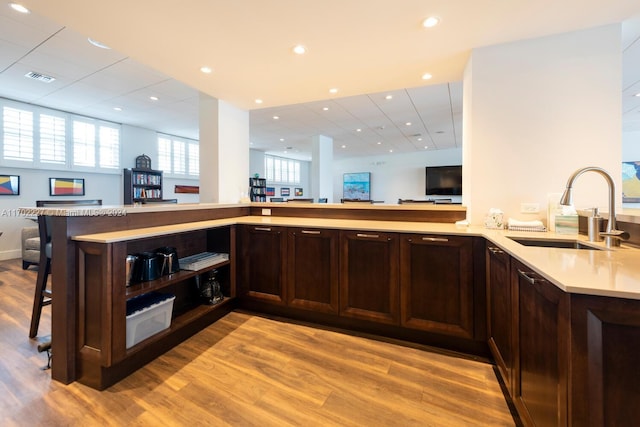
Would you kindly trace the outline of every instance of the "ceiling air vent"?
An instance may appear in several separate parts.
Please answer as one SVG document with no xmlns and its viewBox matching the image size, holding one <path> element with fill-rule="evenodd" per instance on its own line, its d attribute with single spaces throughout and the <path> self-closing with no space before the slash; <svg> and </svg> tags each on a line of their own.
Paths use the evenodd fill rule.
<svg viewBox="0 0 640 427">
<path fill-rule="evenodd" d="M 36 72 L 31 71 L 26 74 L 25 73 L 25 77 L 47 83 L 53 82 L 55 79 L 54 77 L 41 74 Z"/>
</svg>

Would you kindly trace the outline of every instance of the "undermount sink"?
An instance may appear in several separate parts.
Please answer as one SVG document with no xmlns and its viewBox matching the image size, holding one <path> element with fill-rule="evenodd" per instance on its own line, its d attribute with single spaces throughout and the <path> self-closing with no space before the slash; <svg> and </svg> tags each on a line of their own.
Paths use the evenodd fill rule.
<svg viewBox="0 0 640 427">
<path fill-rule="evenodd" d="M 525 237 L 507 237 L 510 239 L 520 244 L 527 246 L 549 247 L 556 248 L 582 249 L 591 250 L 602 250 L 602 248 L 591 246 L 582 242 L 574 240 L 560 240 L 544 239 L 540 239 Z"/>
</svg>

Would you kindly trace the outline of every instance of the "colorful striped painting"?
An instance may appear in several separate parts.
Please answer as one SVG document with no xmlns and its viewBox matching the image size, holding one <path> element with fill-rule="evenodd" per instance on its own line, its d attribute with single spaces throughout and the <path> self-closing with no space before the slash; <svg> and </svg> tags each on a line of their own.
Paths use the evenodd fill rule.
<svg viewBox="0 0 640 427">
<path fill-rule="evenodd" d="M 19 176 L 7 175 L 0 175 L 0 195 L 19 195 Z"/>
<path fill-rule="evenodd" d="M 55 196 L 65 196 L 74 195 L 81 196 L 85 194 L 84 183 L 84 179 L 53 178 L 50 178 L 50 195 Z"/>
</svg>

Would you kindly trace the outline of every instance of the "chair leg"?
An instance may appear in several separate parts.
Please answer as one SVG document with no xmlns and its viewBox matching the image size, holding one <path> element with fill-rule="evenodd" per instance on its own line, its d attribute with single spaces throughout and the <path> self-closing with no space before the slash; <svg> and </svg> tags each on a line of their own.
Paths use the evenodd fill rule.
<svg viewBox="0 0 640 427">
<path fill-rule="evenodd" d="M 50 259 L 47 259 L 43 267 L 39 268 L 36 282 L 30 329 L 29 338 L 34 338 L 37 334 L 42 308 L 45 304 L 44 300 L 48 277 L 50 272 Z"/>
</svg>

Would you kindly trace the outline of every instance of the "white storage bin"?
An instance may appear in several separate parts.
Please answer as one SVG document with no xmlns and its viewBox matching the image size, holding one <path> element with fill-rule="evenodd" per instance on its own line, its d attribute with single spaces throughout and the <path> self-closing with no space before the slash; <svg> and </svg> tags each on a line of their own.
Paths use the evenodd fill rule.
<svg viewBox="0 0 640 427">
<path fill-rule="evenodd" d="M 172 310 L 175 296 L 170 296 L 162 301 L 148 306 L 131 314 L 126 316 L 126 349 L 130 348 L 143 340 L 169 327 L 171 323 Z"/>
</svg>

